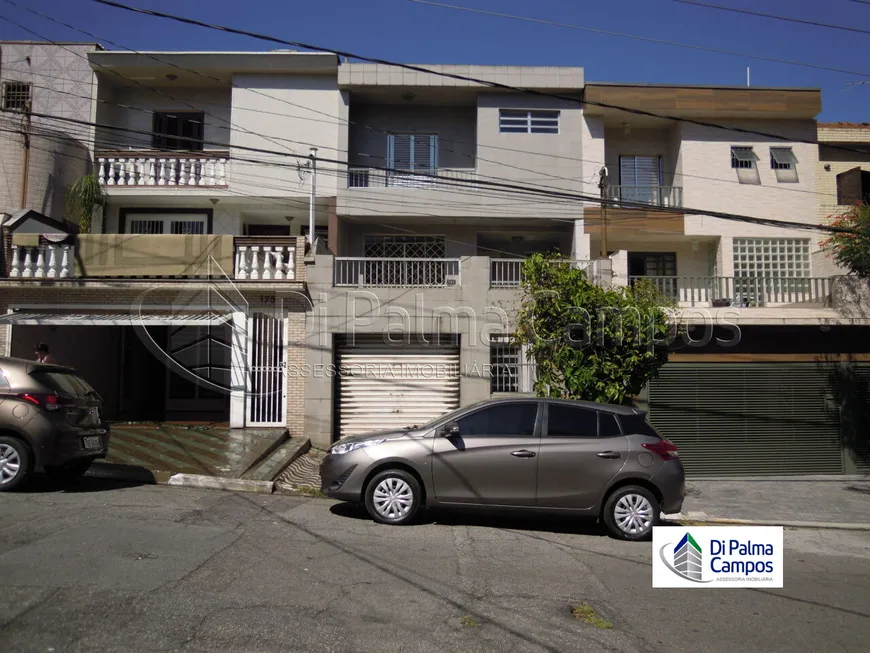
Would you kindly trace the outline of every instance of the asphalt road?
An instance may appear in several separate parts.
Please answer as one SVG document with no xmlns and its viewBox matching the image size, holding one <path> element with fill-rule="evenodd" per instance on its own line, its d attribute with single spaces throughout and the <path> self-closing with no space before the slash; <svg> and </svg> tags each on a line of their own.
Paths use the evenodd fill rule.
<svg viewBox="0 0 870 653">
<path fill-rule="evenodd" d="M 870 635 L 870 533 L 827 531 L 788 531 L 784 590 L 664 590 L 651 588 L 651 545 L 615 542 L 592 525 L 550 520 L 437 515 L 411 527 L 380 526 L 341 503 L 295 496 L 238 494 L 153 486 L 129 487 L 87 478 L 65 492 L 43 480 L 26 492 L 0 495 L 0 649 L 5 653 L 39 653 L 192 651 L 213 653 L 308 652 L 594 652 L 741 653 L 866 651 Z M 569 610 L 586 601 L 612 628 L 603 628 L 575 618 Z"/>
</svg>

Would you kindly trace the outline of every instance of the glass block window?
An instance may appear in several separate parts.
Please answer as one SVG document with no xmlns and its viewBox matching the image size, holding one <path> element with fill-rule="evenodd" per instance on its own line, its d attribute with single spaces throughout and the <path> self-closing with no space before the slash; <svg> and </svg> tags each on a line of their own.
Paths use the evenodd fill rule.
<svg viewBox="0 0 870 653">
<path fill-rule="evenodd" d="M 803 239 L 734 238 L 733 243 L 734 269 L 735 277 L 809 277 L 811 273 L 810 256 L 810 239 Z"/>
</svg>

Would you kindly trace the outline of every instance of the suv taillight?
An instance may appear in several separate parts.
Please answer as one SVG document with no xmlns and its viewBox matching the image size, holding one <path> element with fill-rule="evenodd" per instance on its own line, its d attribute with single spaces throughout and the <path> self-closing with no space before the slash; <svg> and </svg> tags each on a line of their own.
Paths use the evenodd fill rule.
<svg viewBox="0 0 870 653">
<path fill-rule="evenodd" d="M 664 460 L 671 460 L 679 456 L 678 449 L 675 444 L 663 439 L 654 443 L 643 443 L 642 446 L 646 449 L 658 455 Z"/>
<path fill-rule="evenodd" d="M 26 401 L 50 411 L 58 410 L 62 408 L 74 406 L 75 404 L 74 400 L 51 394 L 22 393 L 16 396 L 20 399 Z"/>
</svg>

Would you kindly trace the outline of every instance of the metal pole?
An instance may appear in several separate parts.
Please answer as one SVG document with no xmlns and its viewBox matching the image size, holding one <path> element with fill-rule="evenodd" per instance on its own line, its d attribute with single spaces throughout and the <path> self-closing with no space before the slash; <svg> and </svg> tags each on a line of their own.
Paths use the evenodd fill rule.
<svg viewBox="0 0 870 653">
<path fill-rule="evenodd" d="M 607 184 L 607 171 L 604 166 L 599 172 L 600 178 L 599 185 L 602 201 L 601 206 L 602 228 L 601 255 L 601 259 L 606 259 L 608 250 L 607 245 Z"/>
<path fill-rule="evenodd" d="M 317 147 L 310 147 L 311 155 L 311 188 L 309 214 L 309 229 L 308 240 L 313 249 L 314 243 L 315 219 L 316 187 L 316 161 Z"/>
<path fill-rule="evenodd" d="M 23 122 L 23 149 L 22 172 L 20 208 L 27 209 L 28 182 L 29 172 L 30 144 L 31 110 L 30 101 L 28 100 L 25 107 L 25 114 Z"/>
</svg>

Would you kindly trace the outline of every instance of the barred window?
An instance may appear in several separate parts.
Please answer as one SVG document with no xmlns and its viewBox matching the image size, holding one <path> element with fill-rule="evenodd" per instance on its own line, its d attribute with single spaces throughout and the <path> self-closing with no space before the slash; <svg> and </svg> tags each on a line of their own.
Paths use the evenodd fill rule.
<svg viewBox="0 0 870 653">
<path fill-rule="evenodd" d="M 534 364 L 527 361 L 522 346 L 512 343 L 512 334 L 490 334 L 490 369 L 491 393 L 529 393 L 533 391 L 535 372 Z"/>
<path fill-rule="evenodd" d="M 796 165 L 797 160 L 791 147 L 770 147 L 770 159 L 771 167 L 774 171 L 778 182 L 783 183 L 795 183 L 798 181 Z"/>
<path fill-rule="evenodd" d="M 3 107 L 5 110 L 26 111 L 31 100 L 31 84 L 27 83 L 10 81 L 3 83 Z"/>
<path fill-rule="evenodd" d="M 756 163 L 758 157 L 754 152 L 752 147 L 738 146 L 731 146 L 731 167 L 736 170 L 739 183 L 744 184 L 760 184 L 760 179 Z"/>
</svg>

